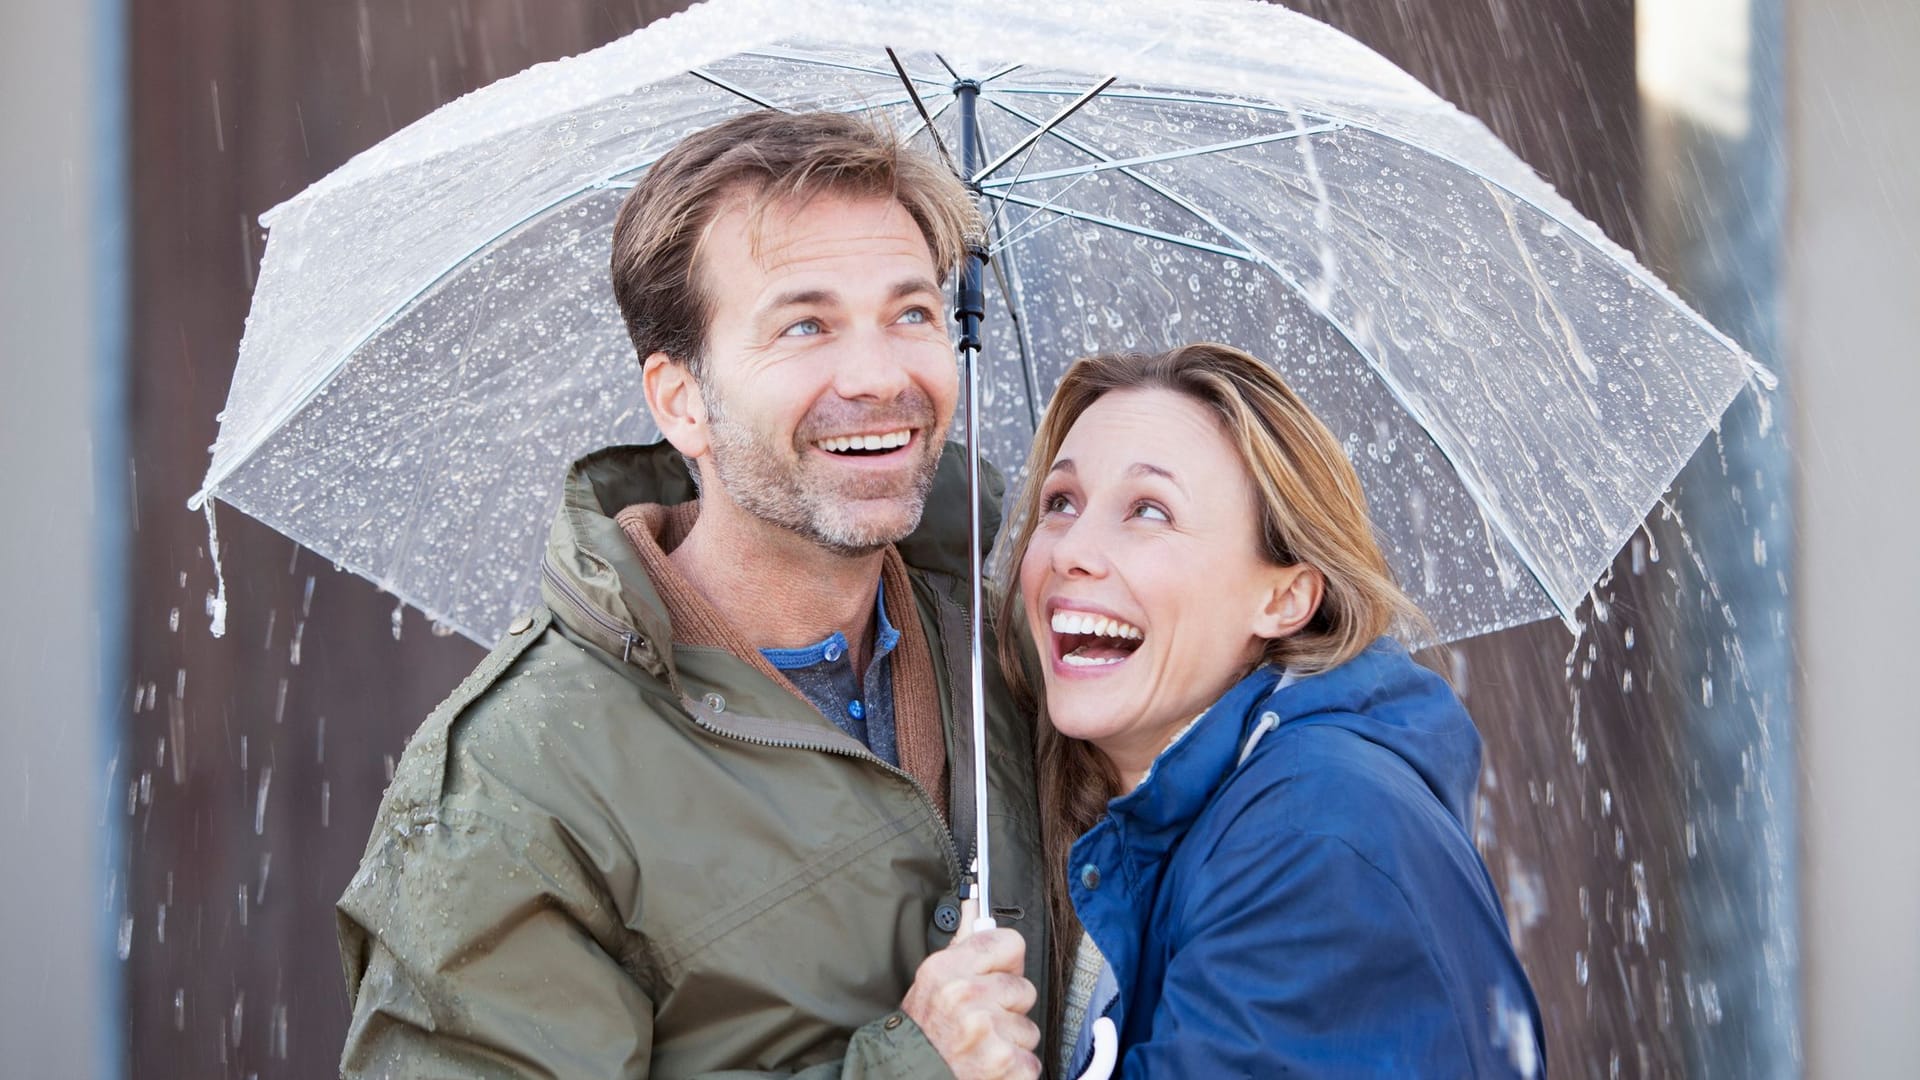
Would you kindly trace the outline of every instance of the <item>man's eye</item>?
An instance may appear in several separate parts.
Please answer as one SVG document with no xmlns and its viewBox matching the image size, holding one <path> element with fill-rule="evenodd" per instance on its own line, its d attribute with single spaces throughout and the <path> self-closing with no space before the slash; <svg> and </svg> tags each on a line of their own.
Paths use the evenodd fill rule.
<svg viewBox="0 0 1920 1080">
<path fill-rule="evenodd" d="M 933 321 L 933 315 L 929 310 L 923 307 L 913 307 L 902 313 L 897 321 L 910 324 L 926 324 Z"/>
<path fill-rule="evenodd" d="M 809 318 L 801 320 L 782 330 L 781 337 L 813 336 L 823 332 L 824 328 L 818 320 Z"/>
</svg>

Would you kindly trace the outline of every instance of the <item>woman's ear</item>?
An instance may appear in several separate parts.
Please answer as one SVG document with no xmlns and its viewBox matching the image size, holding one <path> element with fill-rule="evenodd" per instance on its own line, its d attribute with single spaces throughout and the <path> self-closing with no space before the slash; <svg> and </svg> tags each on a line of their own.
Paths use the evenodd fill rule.
<svg viewBox="0 0 1920 1080">
<path fill-rule="evenodd" d="M 1287 567 L 1275 568 L 1266 581 L 1267 592 L 1262 605 L 1256 613 L 1254 631 L 1257 637 L 1268 639 L 1284 638 L 1297 632 L 1309 622 L 1317 612 L 1324 596 L 1324 576 L 1316 569 L 1303 563 Z"/>
<path fill-rule="evenodd" d="M 661 351 L 648 355 L 643 364 L 642 382 L 645 400 L 663 437 L 689 459 L 697 460 L 708 452 L 710 441 L 707 428 L 707 411 L 698 381 L 688 369 Z"/>
</svg>

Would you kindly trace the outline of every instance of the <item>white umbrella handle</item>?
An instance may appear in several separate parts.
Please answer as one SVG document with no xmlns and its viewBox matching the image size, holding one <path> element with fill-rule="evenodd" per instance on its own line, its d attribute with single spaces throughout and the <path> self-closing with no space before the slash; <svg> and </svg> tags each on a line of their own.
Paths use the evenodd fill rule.
<svg viewBox="0 0 1920 1080">
<path fill-rule="evenodd" d="M 1117 1028 L 1110 1017 L 1101 1017 L 1095 1021 L 1092 1033 L 1092 1052 L 1089 1064 L 1077 1080 L 1108 1080 L 1117 1064 L 1118 1052 Z"/>
</svg>

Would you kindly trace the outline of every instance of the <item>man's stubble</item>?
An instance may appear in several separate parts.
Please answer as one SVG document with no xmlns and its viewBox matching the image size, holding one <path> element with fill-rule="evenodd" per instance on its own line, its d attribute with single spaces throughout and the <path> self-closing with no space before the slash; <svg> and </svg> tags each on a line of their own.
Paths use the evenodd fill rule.
<svg viewBox="0 0 1920 1080">
<path fill-rule="evenodd" d="M 711 458 L 717 479 L 731 501 L 747 514 L 797 535 L 841 556 L 858 557 L 903 539 L 919 525 L 937 470 L 945 425 L 937 431 L 931 400 L 915 386 L 885 406 L 868 406 L 826 398 L 800 423 L 793 446 L 780 447 L 747 424 L 732 419 L 713 379 L 699 379 L 707 409 Z M 921 459 L 903 484 L 897 476 L 852 477 L 852 482 L 833 483 L 806 465 L 806 454 L 816 440 L 850 426 L 914 428 L 918 433 L 915 448 Z M 901 512 L 890 520 L 870 521 L 856 511 L 860 502 L 892 500 Z"/>
</svg>

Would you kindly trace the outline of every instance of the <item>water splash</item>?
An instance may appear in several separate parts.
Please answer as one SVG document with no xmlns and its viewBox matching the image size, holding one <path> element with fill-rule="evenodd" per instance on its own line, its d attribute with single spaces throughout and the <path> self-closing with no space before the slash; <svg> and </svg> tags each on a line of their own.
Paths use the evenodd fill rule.
<svg viewBox="0 0 1920 1080">
<path fill-rule="evenodd" d="M 216 518 L 213 499 L 207 498 L 201 502 L 208 526 L 208 551 L 215 572 L 216 590 L 207 598 L 207 613 L 210 619 L 209 631 L 214 638 L 221 638 L 225 635 L 227 610 L 226 586 L 221 562 Z"/>
</svg>

